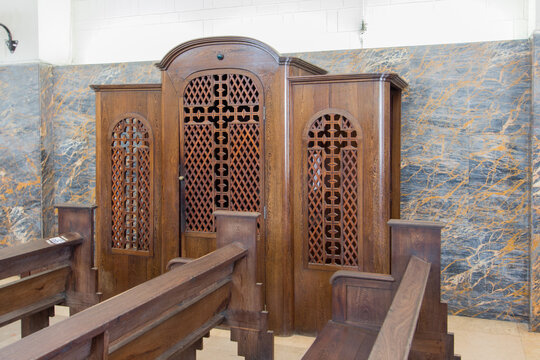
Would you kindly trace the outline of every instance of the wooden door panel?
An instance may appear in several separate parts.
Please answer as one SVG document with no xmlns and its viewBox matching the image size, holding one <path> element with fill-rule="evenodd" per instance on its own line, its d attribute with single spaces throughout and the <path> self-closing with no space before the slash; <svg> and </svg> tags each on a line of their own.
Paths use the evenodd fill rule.
<svg viewBox="0 0 540 360">
<path fill-rule="evenodd" d="M 233 69 L 197 72 L 186 80 L 181 100 L 180 143 L 181 175 L 184 179 L 181 188 L 184 227 L 182 237 L 182 254 L 187 257 L 199 257 L 215 249 L 215 229 L 213 211 L 218 210 L 249 211 L 263 212 L 264 196 L 264 123 L 263 119 L 264 103 L 263 86 L 255 75 L 246 71 Z M 259 248 L 264 255 L 264 220 L 259 221 Z M 264 281 L 264 262 L 260 261 L 259 280 Z"/>
<path fill-rule="evenodd" d="M 98 205 L 96 218 L 97 224 L 97 244 L 96 248 L 100 279 L 99 286 L 106 299 L 160 274 L 161 270 L 161 244 L 158 240 L 158 221 L 160 210 L 160 181 L 155 171 L 160 167 L 160 134 L 161 98 L 159 85 L 148 89 L 148 84 L 141 86 L 97 86 L 97 137 L 97 175 L 96 188 Z"/>
<path fill-rule="evenodd" d="M 379 153 L 380 144 L 378 98 L 377 87 L 370 83 L 329 81 L 328 77 L 322 82 L 292 83 L 292 146 L 294 151 L 292 158 L 292 195 L 293 211 L 295 329 L 303 333 L 313 333 L 321 329 L 331 317 L 331 288 L 328 281 L 336 270 L 385 271 L 375 267 L 386 261 L 370 250 L 375 246 L 371 242 L 381 243 L 387 241 L 378 236 L 380 232 L 370 235 L 366 229 L 381 226 L 379 206 L 385 214 L 385 199 L 380 195 L 384 187 L 384 172 L 379 171 Z M 388 219 L 387 214 L 382 227 Z"/>
</svg>

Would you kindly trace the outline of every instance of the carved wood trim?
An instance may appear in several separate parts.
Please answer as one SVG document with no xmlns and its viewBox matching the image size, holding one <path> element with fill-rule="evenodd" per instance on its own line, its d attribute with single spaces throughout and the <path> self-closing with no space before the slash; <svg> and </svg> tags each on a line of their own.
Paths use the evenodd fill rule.
<svg viewBox="0 0 540 360">
<path fill-rule="evenodd" d="M 303 203 L 304 213 L 304 267 L 333 271 L 345 268 L 362 268 L 363 259 L 362 254 L 362 161 L 363 155 L 361 126 L 350 114 L 340 109 L 331 108 L 319 112 L 312 117 L 306 126 L 303 135 L 303 173 L 304 199 Z"/>
<path fill-rule="evenodd" d="M 182 116 L 181 129 L 182 133 L 181 156 L 183 165 L 185 214 L 186 232 L 211 233 L 215 231 L 213 212 L 217 210 L 248 211 L 262 212 L 264 201 L 264 121 L 263 117 L 264 99 L 263 86 L 257 76 L 250 72 L 236 69 L 225 69 L 199 72 L 192 75 L 186 80 L 181 103 Z"/>
<path fill-rule="evenodd" d="M 153 203 L 154 191 L 153 187 L 154 139 L 151 126 L 145 117 L 138 113 L 124 113 L 111 123 L 108 133 L 108 144 L 110 148 L 111 174 L 111 240 L 109 244 L 112 253 L 134 255 L 153 256 Z"/>
<path fill-rule="evenodd" d="M 217 45 L 226 45 L 230 44 L 245 45 L 251 46 L 263 50 L 272 56 L 278 64 L 283 65 L 292 64 L 309 72 L 315 74 L 326 74 L 327 71 L 303 60 L 298 58 L 281 56 L 277 51 L 267 44 L 253 38 L 236 36 L 225 36 L 221 37 L 211 37 L 196 39 L 180 44 L 168 52 L 160 62 L 155 64 L 157 68 L 163 71 L 166 71 L 175 59 L 182 54 L 197 47 Z"/>
</svg>

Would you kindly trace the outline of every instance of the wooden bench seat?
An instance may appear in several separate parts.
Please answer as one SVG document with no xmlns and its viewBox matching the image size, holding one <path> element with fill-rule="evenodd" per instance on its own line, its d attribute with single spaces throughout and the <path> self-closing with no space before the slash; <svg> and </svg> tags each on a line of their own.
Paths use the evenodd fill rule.
<svg viewBox="0 0 540 360">
<path fill-rule="evenodd" d="M 304 360 L 313 359 L 326 359 L 331 360 L 336 359 L 367 359 L 378 335 L 378 330 L 369 329 L 354 325 L 330 320 L 321 331 L 318 335 L 315 341 L 303 358 Z"/>
</svg>

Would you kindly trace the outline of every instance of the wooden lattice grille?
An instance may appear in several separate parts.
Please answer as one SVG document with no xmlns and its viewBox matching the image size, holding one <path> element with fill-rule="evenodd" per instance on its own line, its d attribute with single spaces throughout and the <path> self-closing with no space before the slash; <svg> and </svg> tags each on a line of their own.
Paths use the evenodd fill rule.
<svg viewBox="0 0 540 360">
<path fill-rule="evenodd" d="M 183 94 L 184 114 L 184 137 L 185 199 L 186 231 L 214 232 L 213 210 L 252 211 L 261 211 L 262 203 L 261 195 L 262 169 L 262 146 L 261 142 L 262 94 L 254 80 L 251 76 L 236 73 L 207 74 L 194 78 L 187 85 Z"/>
<path fill-rule="evenodd" d="M 114 125 L 110 138 L 111 153 L 112 195 L 112 237 L 111 246 L 114 251 L 123 251 L 141 253 L 147 253 L 151 251 L 153 238 L 152 215 L 152 136 L 149 128 L 140 117 L 130 115 L 120 120 Z"/>
<path fill-rule="evenodd" d="M 350 120 L 341 114 L 329 113 L 316 118 L 310 125 L 307 135 L 307 225 L 307 257 L 310 264 L 347 266 L 358 267 L 358 223 L 359 219 L 358 192 L 358 134 L 351 124 Z"/>
</svg>

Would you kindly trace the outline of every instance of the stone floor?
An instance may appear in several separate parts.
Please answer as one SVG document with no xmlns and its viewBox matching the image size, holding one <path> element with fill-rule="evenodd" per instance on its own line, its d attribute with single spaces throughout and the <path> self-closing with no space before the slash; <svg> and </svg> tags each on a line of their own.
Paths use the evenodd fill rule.
<svg viewBox="0 0 540 360">
<path fill-rule="evenodd" d="M 523 324 L 500 321 L 478 319 L 455 316 L 449 316 L 449 330 L 455 334 L 455 347 L 456 353 L 462 355 L 462 360 L 540 360 L 540 333 L 531 333 L 527 331 L 527 326 Z M 242 359 L 236 355 L 236 344 L 230 341 L 228 331 L 219 329 L 213 329 L 210 338 L 204 339 L 204 349 L 198 353 L 197 359 L 201 360 L 232 359 Z M 289 337 L 275 337 L 275 360 L 291 360 L 300 359 L 315 338 L 296 335 Z M 0 348 L 19 339 L 20 323 L 16 322 L 0 329 Z M 56 316 L 50 321 L 54 323 L 63 320 L 68 316 L 67 307 L 56 307 Z"/>
</svg>

